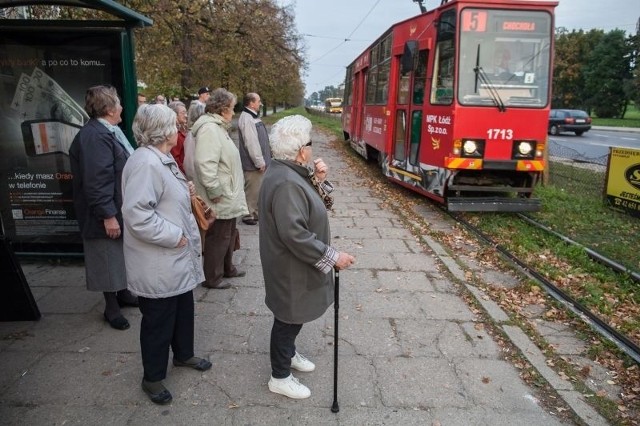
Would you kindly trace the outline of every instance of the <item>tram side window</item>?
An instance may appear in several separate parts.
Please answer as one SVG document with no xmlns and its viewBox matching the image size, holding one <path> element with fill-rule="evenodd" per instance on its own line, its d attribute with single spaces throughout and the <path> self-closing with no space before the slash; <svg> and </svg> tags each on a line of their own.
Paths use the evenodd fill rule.
<svg viewBox="0 0 640 426">
<path fill-rule="evenodd" d="M 410 74 L 406 74 L 400 76 L 397 98 L 397 103 L 401 105 L 407 104 L 409 100 L 410 78 Z"/>
<path fill-rule="evenodd" d="M 418 105 L 423 103 L 424 96 L 426 84 L 426 76 L 427 66 L 428 50 L 421 50 L 418 55 L 418 59 L 415 72 L 413 92 L 413 103 Z"/>
<path fill-rule="evenodd" d="M 378 79 L 377 83 L 375 103 L 378 104 L 385 104 L 388 99 L 389 80 L 390 68 L 390 62 L 389 60 L 384 63 L 378 66 Z"/>
<path fill-rule="evenodd" d="M 379 43 L 372 48 L 370 56 L 370 63 L 371 67 L 369 71 L 369 79 L 367 82 L 367 89 L 366 104 L 385 104 L 388 98 L 390 66 L 391 48 L 391 36 L 389 35 Z"/>
<path fill-rule="evenodd" d="M 353 66 L 349 66 L 347 69 L 345 80 L 345 88 L 344 95 L 345 105 L 351 105 L 352 103 L 352 95 L 353 73 Z"/>
<path fill-rule="evenodd" d="M 438 27 L 438 38 L 436 48 L 434 66 L 434 73 L 432 81 L 431 94 L 430 100 L 432 104 L 451 104 L 453 100 L 454 65 L 455 61 L 455 47 L 454 40 L 456 29 L 455 10 L 450 10 L 441 14 Z"/>
<path fill-rule="evenodd" d="M 406 112 L 403 110 L 397 110 L 396 113 L 395 127 L 394 142 L 394 157 L 396 160 L 403 161 L 405 160 L 405 150 L 404 143 L 405 145 L 406 127 Z"/>
<path fill-rule="evenodd" d="M 367 83 L 367 88 L 366 103 L 371 104 L 375 103 L 376 86 L 377 78 L 377 67 L 369 70 L 368 74 Z"/>
<path fill-rule="evenodd" d="M 443 42 L 438 43 L 436 50 L 435 71 L 431 91 L 431 104 L 451 104 L 453 97 L 454 56 L 453 40 L 448 40 Z"/>
<path fill-rule="evenodd" d="M 409 160 L 412 165 L 418 165 L 418 156 L 421 139 L 421 131 L 422 115 L 422 111 L 417 110 L 412 112 L 411 128 L 410 149 L 410 155 Z"/>
</svg>

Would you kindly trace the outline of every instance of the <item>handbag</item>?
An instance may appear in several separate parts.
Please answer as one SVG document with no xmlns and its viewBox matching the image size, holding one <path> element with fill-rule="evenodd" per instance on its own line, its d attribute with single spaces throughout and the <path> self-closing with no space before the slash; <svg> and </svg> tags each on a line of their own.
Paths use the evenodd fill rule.
<svg viewBox="0 0 640 426">
<path fill-rule="evenodd" d="M 213 210 L 206 203 L 200 196 L 194 195 L 196 196 L 191 196 L 191 201 L 192 211 L 198 225 L 201 230 L 204 231 L 208 230 L 210 226 L 214 223 L 215 219 L 215 215 Z"/>
</svg>

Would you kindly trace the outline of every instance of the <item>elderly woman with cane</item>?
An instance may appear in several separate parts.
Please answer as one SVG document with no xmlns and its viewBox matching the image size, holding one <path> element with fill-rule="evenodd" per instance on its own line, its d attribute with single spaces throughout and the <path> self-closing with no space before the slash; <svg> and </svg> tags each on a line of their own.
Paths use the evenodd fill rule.
<svg viewBox="0 0 640 426">
<path fill-rule="evenodd" d="M 295 341 L 303 324 L 319 318 L 334 301 L 333 269 L 344 269 L 353 264 L 356 259 L 348 253 L 340 252 L 330 245 L 330 233 L 327 209 L 331 207 L 332 200 L 329 194 L 332 188 L 326 180 L 328 167 L 320 158 L 313 160 L 310 136 L 312 125 L 303 115 L 287 116 L 275 123 L 271 129 L 270 138 L 273 160 L 264 177 L 259 198 L 259 245 L 266 290 L 266 304 L 274 315 L 270 344 L 270 354 L 272 373 L 268 385 L 270 391 L 296 399 L 309 398 L 311 391 L 291 374 L 291 369 L 306 372 L 314 371 L 316 365 L 296 351 Z"/>
<path fill-rule="evenodd" d="M 208 370 L 213 365 L 207 360 L 194 356 L 194 305 L 193 290 L 204 278 L 201 259 L 201 244 L 198 228 L 192 213 L 190 196 L 196 193 L 192 183 L 187 181 L 170 152 L 177 142 L 176 114 L 169 108 L 161 104 L 139 106 L 132 128 L 139 147 L 132 155 L 123 170 L 123 191 L 124 251 L 129 289 L 137 295 L 142 316 L 140 335 L 141 350 L 144 373 L 142 387 L 153 403 L 166 404 L 173 398 L 163 384 L 166 375 L 170 347 L 173 353 L 173 366 L 187 367 L 200 371 Z"/>
</svg>

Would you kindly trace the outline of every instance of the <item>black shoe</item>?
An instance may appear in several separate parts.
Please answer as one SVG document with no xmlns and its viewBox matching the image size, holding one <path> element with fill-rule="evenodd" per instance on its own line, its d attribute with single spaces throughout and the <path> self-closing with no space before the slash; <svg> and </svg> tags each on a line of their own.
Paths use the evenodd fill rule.
<svg viewBox="0 0 640 426">
<path fill-rule="evenodd" d="M 131 327 L 128 321 L 125 317 L 121 315 L 113 319 L 109 320 L 105 312 L 104 317 L 104 319 L 109 323 L 112 328 L 119 330 L 125 330 Z"/>
<path fill-rule="evenodd" d="M 173 365 L 177 367 L 189 367 L 199 371 L 206 371 L 212 367 L 212 363 L 205 359 L 194 356 L 186 361 L 180 361 L 174 358 L 173 361 Z"/>
<path fill-rule="evenodd" d="M 230 274 L 228 274 L 222 275 L 226 278 L 244 277 L 246 275 L 246 271 L 241 271 L 236 269 L 234 273 Z"/>
<path fill-rule="evenodd" d="M 242 218 L 242 222 L 248 225 L 257 225 L 258 221 L 258 220 L 252 217 Z"/>
<path fill-rule="evenodd" d="M 120 307 L 139 307 L 139 303 L 137 297 L 130 293 L 129 294 L 123 297 L 122 297 L 118 295 L 117 298 L 118 303 Z"/>
<path fill-rule="evenodd" d="M 163 385 L 162 381 L 154 382 L 149 382 L 143 379 L 142 384 L 142 388 L 144 392 L 148 395 L 152 402 L 163 405 L 170 403 L 172 400 L 172 395 Z"/>
</svg>

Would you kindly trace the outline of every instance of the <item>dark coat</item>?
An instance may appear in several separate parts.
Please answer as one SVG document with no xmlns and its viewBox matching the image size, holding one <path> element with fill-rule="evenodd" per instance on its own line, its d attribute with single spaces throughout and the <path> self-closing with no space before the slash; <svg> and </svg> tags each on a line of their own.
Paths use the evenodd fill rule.
<svg viewBox="0 0 640 426">
<path fill-rule="evenodd" d="M 266 291 L 266 304 L 276 318 L 285 323 L 299 324 L 318 319 L 334 301 L 334 288 L 332 268 L 323 273 L 317 266 L 325 254 L 334 250 L 329 247 L 330 231 L 327 212 L 324 203 L 306 176 L 309 170 L 290 161 L 274 160 L 266 171 L 260 192 L 259 203 L 260 218 L 259 223 L 259 246 Z"/>
<path fill-rule="evenodd" d="M 122 193 L 121 182 L 123 169 L 129 155 L 125 149 L 118 141 L 115 135 L 96 119 L 91 119 L 79 132 L 74 139 L 69 150 L 71 170 L 73 174 L 73 195 L 75 209 L 82 237 L 86 239 L 101 238 L 108 238 L 102 220 L 116 216 L 122 230 L 123 225 L 121 212 L 122 200 Z"/>
</svg>

